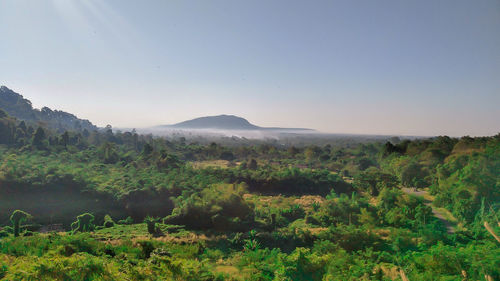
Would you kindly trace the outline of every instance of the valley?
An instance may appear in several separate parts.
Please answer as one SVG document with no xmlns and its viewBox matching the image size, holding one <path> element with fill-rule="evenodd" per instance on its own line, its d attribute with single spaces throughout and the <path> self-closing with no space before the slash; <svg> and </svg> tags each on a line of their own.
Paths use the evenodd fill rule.
<svg viewBox="0 0 500 281">
<path fill-rule="evenodd" d="M 500 136 L 451 138 L 445 137 L 401 139 L 397 137 L 329 136 L 301 138 L 249 139 L 198 136 L 187 138 L 177 135 L 167 137 L 116 131 L 109 127 L 93 130 L 46 126 L 12 117 L 0 111 L 0 279 L 13 280 L 399 280 L 403 274 L 410 280 L 457 280 L 466 277 L 476 280 L 488 276 L 494 280 L 499 277 L 499 244 L 483 225 L 488 222 L 498 234 L 499 198 Z"/>
</svg>

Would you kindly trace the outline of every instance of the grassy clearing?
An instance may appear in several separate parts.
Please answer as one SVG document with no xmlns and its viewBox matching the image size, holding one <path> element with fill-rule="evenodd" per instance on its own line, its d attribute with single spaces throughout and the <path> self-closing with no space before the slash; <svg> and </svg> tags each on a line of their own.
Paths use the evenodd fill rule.
<svg viewBox="0 0 500 281">
<path fill-rule="evenodd" d="M 325 201 L 324 197 L 316 195 L 292 196 L 277 195 L 269 196 L 253 194 L 245 194 L 244 199 L 254 204 L 257 209 L 265 208 L 269 208 L 284 209 L 289 208 L 295 205 L 299 205 L 306 210 L 311 210 L 314 203 L 320 204 Z"/>
<path fill-rule="evenodd" d="M 147 226 L 144 222 L 139 224 L 125 225 L 114 224 L 116 225 L 112 227 L 96 230 L 93 234 L 94 237 L 100 240 L 127 240 L 133 239 L 139 237 L 151 237 L 147 230 Z M 175 237 L 179 237 L 188 236 L 191 232 L 187 231 L 183 229 L 179 226 L 162 224 L 156 224 L 163 234 Z"/>
<path fill-rule="evenodd" d="M 429 193 L 429 189 L 427 188 L 423 190 L 426 192 L 423 195 L 424 200 L 431 202 L 433 202 L 435 198 L 435 196 L 434 196 Z"/>
<path fill-rule="evenodd" d="M 224 160 L 208 160 L 206 161 L 198 161 L 192 162 L 190 163 L 193 168 L 197 169 L 216 168 L 227 168 L 232 166 L 230 161 Z M 234 164 L 232 165 L 236 165 L 238 164 Z"/>
</svg>

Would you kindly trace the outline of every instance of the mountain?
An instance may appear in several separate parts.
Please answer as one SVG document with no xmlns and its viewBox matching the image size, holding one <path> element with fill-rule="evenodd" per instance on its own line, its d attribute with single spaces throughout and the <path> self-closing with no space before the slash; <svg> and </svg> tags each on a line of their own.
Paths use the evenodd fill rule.
<svg viewBox="0 0 500 281">
<path fill-rule="evenodd" d="M 53 110 L 47 107 L 43 107 L 41 110 L 33 108 L 32 103 L 21 95 L 4 86 L 0 86 L 0 109 L 4 110 L 6 113 L 20 120 L 23 120 L 29 123 L 41 123 L 53 129 L 60 130 L 58 131 L 73 130 L 79 131 L 84 129 L 91 130 L 97 130 L 98 128 L 88 120 L 79 119 L 74 115 L 63 111 Z"/>
<path fill-rule="evenodd" d="M 250 122 L 243 118 L 237 116 L 231 115 L 219 115 L 217 116 L 202 117 L 178 123 L 170 126 L 170 127 L 174 128 L 185 129 L 212 129 L 235 130 L 255 130 L 259 129 L 259 127 L 250 123 Z"/>
<path fill-rule="evenodd" d="M 262 130 L 285 131 L 312 131 L 311 129 L 299 128 L 290 128 L 268 127 L 262 127 L 252 124 L 247 120 L 241 117 L 236 116 L 232 115 L 219 115 L 217 116 L 210 116 L 197 118 L 172 125 L 166 125 L 155 127 L 157 128 L 180 129 L 188 130 L 193 129 L 205 129 L 228 130 L 257 130 L 262 131 Z"/>
</svg>

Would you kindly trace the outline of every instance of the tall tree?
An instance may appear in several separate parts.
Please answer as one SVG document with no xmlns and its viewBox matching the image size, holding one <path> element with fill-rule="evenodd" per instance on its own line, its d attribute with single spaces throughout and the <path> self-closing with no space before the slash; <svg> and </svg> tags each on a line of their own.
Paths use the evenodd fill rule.
<svg viewBox="0 0 500 281">
<path fill-rule="evenodd" d="M 12 222 L 14 230 L 14 236 L 17 237 L 19 236 L 20 232 L 20 224 L 24 221 L 32 217 L 31 216 L 31 215 L 23 211 L 19 210 L 15 210 L 11 216 L 10 219 L 11 223 Z"/>
<path fill-rule="evenodd" d="M 46 135 L 45 130 L 41 127 L 38 127 L 38 128 L 35 133 L 33 137 L 33 144 L 36 146 L 42 146 L 43 144 L 44 139 L 45 141 Z"/>
</svg>

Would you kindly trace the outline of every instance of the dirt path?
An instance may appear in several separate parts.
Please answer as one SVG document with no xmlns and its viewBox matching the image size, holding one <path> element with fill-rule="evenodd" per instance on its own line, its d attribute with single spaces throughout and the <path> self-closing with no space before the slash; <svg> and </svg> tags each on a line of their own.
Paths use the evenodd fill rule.
<svg viewBox="0 0 500 281">
<path fill-rule="evenodd" d="M 429 195 L 427 191 L 423 190 L 416 190 L 412 188 L 402 188 L 402 191 L 408 194 L 409 194 L 424 198 L 424 204 L 432 208 L 432 211 L 433 215 L 441 221 L 447 230 L 449 234 L 455 233 L 455 230 L 454 223 L 450 221 L 436 208 L 432 205 L 432 201 L 427 200 L 428 195 Z"/>
</svg>

